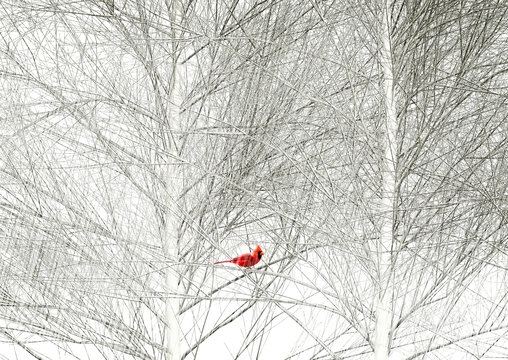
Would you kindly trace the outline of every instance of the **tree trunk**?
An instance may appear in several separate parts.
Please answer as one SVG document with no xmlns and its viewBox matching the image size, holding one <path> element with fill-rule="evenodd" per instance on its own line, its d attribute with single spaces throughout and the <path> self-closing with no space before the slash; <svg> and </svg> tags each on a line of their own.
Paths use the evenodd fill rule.
<svg viewBox="0 0 508 360">
<path fill-rule="evenodd" d="M 178 294 L 179 275 L 178 262 L 178 231 L 179 213 L 178 200 L 182 183 L 180 166 L 178 160 L 178 149 L 176 129 L 180 126 L 180 113 L 182 101 L 182 66 L 179 61 L 180 50 L 178 44 L 178 39 L 181 32 L 177 28 L 182 22 L 181 4 L 176 0 L 171 7 L 174 27 L 173 32 L 173 68 L 170 88 L 169 101 L 168 137 L 169 153 L 167 160 L 166 187 L 167 195 L 166 202 L 167 208 L 164 237 L 166 257 L 169 261 L 166 274 L 166 290 L 167 294 L 166 305 L 166 360 L 180 360 L 180 325 L 179 321 L 180 301 Z"/>
<path fill-rule="evenodd" d="M 385 135 L 383 139 L 384 151 L 382 166 L 382 188 L 380 214 L 381 218 L 380 235 L 377 248 L 379 281 L 377 306 L 376 307 L 374 353 L 377 360 L 387 359 L 390 351 L 391 335 L 393 280 L 392 275 L 392 249 L 394 222 L 394 218 L 396 210 L 396 143 L 397 123 L 393 84 L 393 68 L 391 48 L 389 1 L 387 1 L 384 10 L 382 28 L 382 38 L 381 59 L 384 82 L 384 92 L 386 112 Z"/>
<path fill-rule="evenodd" d="M 177 265 L 178 261 L 178 224 L 177 215 L 175 211 L 178 188 L 175 183 L 178 179 L 174 177 L 178 173 L 176 165 L 172 166 L 168 165 L 167 184 L 167 192 L 168 190 L 167 202 L 169 209 L 166 216 L 165 231 L 165 244 L 166 257 L 169 261 L 166 274 L 166 291 L 167 295 L 166 304 L 166 345 L 167 343 L 166 356 L 167 360 L 180 360 L 180 336 L 179 313 L 178 282 L 179 278 Z"/>
</svg>

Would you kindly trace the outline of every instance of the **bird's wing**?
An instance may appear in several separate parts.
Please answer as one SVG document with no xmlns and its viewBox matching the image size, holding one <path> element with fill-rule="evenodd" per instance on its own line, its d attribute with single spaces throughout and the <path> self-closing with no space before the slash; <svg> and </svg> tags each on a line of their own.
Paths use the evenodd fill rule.
<svg viewBox="0 0 508 360">
<path fill-rule="evenodd" d="M 249 253 L 245 254 L 244 254 L 236 257 L 231 260 L 234 261 L 236 261 L 234 262 L 249 260 L 251 258 L 251 254 Z"/>
</svg>

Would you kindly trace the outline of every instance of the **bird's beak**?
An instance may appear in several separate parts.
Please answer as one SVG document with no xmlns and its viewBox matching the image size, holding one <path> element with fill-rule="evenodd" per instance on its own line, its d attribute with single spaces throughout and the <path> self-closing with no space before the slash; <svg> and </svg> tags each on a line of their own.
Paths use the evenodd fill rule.
<svg viewBox="0 0 508 360">
<path fill-rule="evenodd" d="M 264 255 L 264 252 L 261 252 L 261 255 Z"/>
</svg>

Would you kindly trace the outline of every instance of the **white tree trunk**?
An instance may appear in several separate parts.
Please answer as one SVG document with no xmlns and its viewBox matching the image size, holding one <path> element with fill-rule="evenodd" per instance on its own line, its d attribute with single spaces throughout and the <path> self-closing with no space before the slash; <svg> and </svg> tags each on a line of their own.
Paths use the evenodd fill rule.
<svg viewBox="0 0 508 360">
<path fill-rule="evenodd" d="M 167 164 L 166 185 L 167 197 L 166 204 L 168 207 L 165 224 L 165 232 L 164 236 L 166 257 L 169 261 L 166 274 L 166 291 L 168 296 L 166 300 L 166 317 L 167 325 L 166 329 L 167 351 L 167 360 L 173 360 L 180 359 L 180 337 L 179 314 L 178 281 L 179 281 L 178 270 L 178 214 L 179 212 L 177 202 L 181 182 L 179 174 L 179 166 L 173 162 L 176 160 L 168 159 L 174 164 Z M 173 122 L 178 120 L 178 108 L 169 112 Z M 173 104 L 172 108 L 178 107 Z"/>
<path fill-rule="evenodd" d="M 180 115 L 182 100 L 182 92 L 183 68 L 179 61 L 180 49 L 177 42 L 181 31 L 173 30 L 174 41 L 173 46 L 174 53 L 173 66 L 169 99 L 169 118 L 168 122 L 169 134 L 169 155 L 167 159 L 166 188 L 167 193 L 166 204 L 168 209 L 165 221 L 165 244 L 166 258 L 170 261 L 166 274 L 166 291 L 168 296 L 166 300 L 166 342 L 167 346 L 166 353 L 166 360 L 180 360 L 180 325 L 179 321 L 180 301 L 178 294 L 179 271 L 178 266 L 178 233 L 179 213 L 178 200 L 182 184 L 181 170 L 178 161 L 178 148 L 176 131 L 180 125 Z M 182 21 L 182 16 L 179 2 L 175 1 L 172 6 L 173 23 L 176 30 Z"/>
<path fill-rule="evenodd" d="M 173 177 L 179 172 L 170 170 L 176 170 L 176 166 L 168 166 L 167 192 L 168 190 L 167 204 L 171 207 L 166 217 L 165 232 L 165 245 L 166 257 L 169 261 L 166 274 L 166 291 L 167 295 L 166 304 L 166 345 L 167 343 L 166 356 L 167 360 L 180 360 L 180 335 L 179 312 L 180 308 L 179 304 L 178 289 L 178 269 L 176 264 L 178 263 L 178 222 L 175 210 L 175 199 L 177 199 L 177 191 L 178 187 L 168 182 L 173 181 L 178 181 Z"/>
<path fill-rule="evenodd" d="M 385 6 L 383 17 L 381 59 L 384 81 L 384 91 L 386 111 L 385 134 L 383 141 L 384 145 L 383 176 L 381 206 L 381 231 L 377 248 L 379 283 L 377 304 L 376 309 L 374 349 L 376 360 L 388 359 L 390 348 L 391 338 L 393 280 L 391 276 L 392 268 L 391 262 L 392 258 L 393 229 L 396 206 L 396 143 L 397 123 L 393 84 L 393 66 L 391 49 L 389 0 L 387 0 Z"/>
</svg>

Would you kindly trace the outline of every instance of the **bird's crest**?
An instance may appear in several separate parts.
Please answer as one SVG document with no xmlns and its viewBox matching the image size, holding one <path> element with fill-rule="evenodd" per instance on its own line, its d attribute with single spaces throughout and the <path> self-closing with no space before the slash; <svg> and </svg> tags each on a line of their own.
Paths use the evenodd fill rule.
<svg viewBox="0 0 508 360">
<path fill-rule="evenodd" d="M 259 252 L 263 253 L 263 252 L 259 245 L 258 244 L 254 252 Z"/>
</svg>

